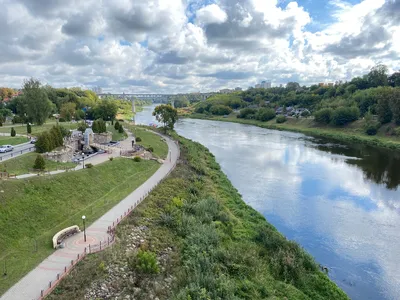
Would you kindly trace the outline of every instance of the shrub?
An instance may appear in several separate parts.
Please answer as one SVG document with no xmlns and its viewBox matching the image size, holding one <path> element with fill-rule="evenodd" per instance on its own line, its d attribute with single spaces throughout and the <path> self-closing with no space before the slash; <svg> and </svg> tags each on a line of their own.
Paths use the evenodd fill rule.
<svg viewBox="0 0 400 300">
<path fill-rule="evenodd" d="M 59 122 L 66 122 L 66 119 L 61 117 L 60 119 L 59 117 Z"/>
<path fill-rule="evenodd" d="M 123 127 L 124 126 L 120 125 L 118 131 L 119 133 L 123 133 L 124 131 Z"/>
<path fill-rule="evenodd" d="M 88 127 L 89 126 L 85 123 L 84 122 L 80 123 L 77 129 L 79 131 L 84 132 Z"/>
<path fill-rule="evenodd" d="M 93 164 L 89 163 L 85 165 L 85 167 L 91 169 L 89 168 L 93 168 Z"/>
<path fill-rule="evenodd" d="M 143 140 L 139 137 L 136 137 L 135 141 L 136 139 L 136 142 L 141 142 Z"/>
<path fill-rule="evenodd" d="M 268 121 L 274 119 L 276 115 L 274 110 L 272 109 L 265 108 L 260 108 L 256 114 L 256 119 L 265 122 L 263 121 Z"/>
<path fill-rule="evenodd" d="M 120 124 L 117 120 L 114 125 L 115 130 L 119 130 L 120 126 Z"/>
<path fill-rule="evenodd" d="M 365 133 L 368 135 L 376 135 L 380 124 L 379 125 L 377 124 L 368 124 L 365 129 Z"/>
<path fill-rule="evenodd" d="M 325 108 L 317 111 L 314 113 L 316 123 L 317 122 L 323 124 L 328 124 L 331 122 L 333 113 L 333 109 L 329 108 Z"/>
<path fill-rule="evenodd" d="M 22 123 L 24 122 L 24 118 L 20 116 L 16 115 L 15 115 L 12 120 L 13 125 L 14 124 L 18 123 Z"/>
<path fill-rule="evenodd" d="M 149 147 L 148 146 L 147 151 L 151 152 L 155 152 L 154 151 L 153 147 Z"/>
<path fill-rule="evenodd" d="M 400 127 L 398 127 L 393 130 L 393 134 L 396 136 L 400 136 Z"/>
<path fill-rule="evenodd" d="M 302 117 L 306 117 L 310 116 L 310 112 L 308 110 L 304 110 L 301 114 Z"/>
<path fill-rule="evenodd" d="M 287 121 L 287 118 L 285 116 L 281 115 L 279 115 L 276 119 L 276 123 L 283 123 Z"/>
<path fill-rule="evenodd" d="M 338 107 L 334 112 L 332 116 L 332 121 L 334 125 L 340 126 L 345 125 L 351 122 L 356 121 L 359 117 L 359 113 L 360 115 L 359 109 L 356 107 Z"/>
<path fill-rule="evenodd" d="M 14 137 L 16 136 L 16 132 L 13 126 L 11 129 L 11 136 Z"/>
<path fill-rule="evenodd" d="M 136 155 L 133 159 L 134 162 L 140 162 L 142 160 L 141 157 L 137 156 Z"/>
<path fill-rule="evenodd" d="M 156 254 L 150 251 L 147 251 L 139 250 L 137 254 L 136 255 L 132 254 L 128 255 L 127 258 L 128 265 L 129 269 L 133 271 L 137 271 L 141 273 L 150 274 L 158 274 L 160 270 L 158 265 L 157 260 Z"/>
<path fill-rule="evenodd" d="M 109 161 L 113 161 L 113 157 L 109 157 Z"/>
<path fill-rule="evenodd" d="M 223 105 L 213 105 L 210 109 L 211 114 L 216 115 L 230 115 L 228 114 L 232 113 L 232 109 L 230 107 Z"/>
<path fill-rule="evenodd" d="M 252 119 L 254 119 L 257 111 L 256 109 L 249 108 L 245 108 L 241 110 L 240 111 L 237 117 L 237 118 Z"/>
<path fill-rule="evenodd" d="M 37 156 L 34 163 L 33 168 L 37 170 L 44 170 L 45 168 L 45 162 L 44 158 L 40 155 L 37 155 Z"/>
<path fill-rule="evenodd" d="M 27 126 L 27 133 L 30 134 L 31 134 L 32 130 L 30 123 L 28 123 Z"/>
</svg>

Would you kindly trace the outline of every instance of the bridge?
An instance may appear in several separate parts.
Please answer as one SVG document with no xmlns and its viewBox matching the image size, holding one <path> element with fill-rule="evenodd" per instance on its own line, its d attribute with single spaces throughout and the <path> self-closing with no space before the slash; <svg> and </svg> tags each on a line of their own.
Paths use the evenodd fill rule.
<svg viewBox="0 0 400 300">
<path fill-rule="evenodd" d="M 154 94 L 134 93 L 130 94 L 122 93 L 123 94 L 117 93 L 102 93 L 97 95 L 100 98 L 111 97 L 119 99 L 129 100 L 133 100 L 137 99 L 142 100 L 151 100 L 152 102 L 159 103 L 166 103 L 170 102 L 173 98 L 182 96 L 186 96 L 190 100 L 191 97 L 199 98 L 202 102 L 216 93 L 199 93 L 177 94 Z"/>
</svg>

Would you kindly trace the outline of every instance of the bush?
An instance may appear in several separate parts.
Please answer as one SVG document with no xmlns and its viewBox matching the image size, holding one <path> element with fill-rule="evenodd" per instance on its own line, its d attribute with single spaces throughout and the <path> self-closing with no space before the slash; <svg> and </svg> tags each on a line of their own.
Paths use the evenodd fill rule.
<svg viewBox="0 0 400 300">
<path fill-rule="evenodd" d="M 317 111 L 314 113 L 315 119 L 316 122 L 322 124 L 328 124 L 331 122 L 333 113 L 333 109 L 329 108 L 325 108 Z"/>
<path fill-rule="evenodd" d="M 275 110 L 266 108 L 260 108 L 256 114 L 256 119 L 264 122 L 267 121 L 271 120 L 276 117 Z"/>
<path fill-rule="evenodd" d="M 232 109 L 230 107 L 223 105 L 212 105 L 210 109 L 211 114 L 216 115 L 230 115 L 228 114 L 232 113 Z"/>
<path fill-rule="evenodd" d="M 109 161 L 113 161 L 113 157 L 109 157 Z"/>
<path fill-rule="evenodd" d="M 124 126 L 120 125 L 118 131 L 119 133 L 123 133 L 124 131 L 123 127 Z"/>
<path fill-rule="evenodd" d="M 83 132 L 88 128 L 88 125 L 86 123 L 82 122 L 81 122 L 78 127 L 77 130 Z"/>
<path fill-rule="evenodd" d="M 332 116 L 332 121 L 334 125 L 340 126 L 345 125 L 351 122 L 356 121 L 359 117 L 359 113 L 360 115 L 359 109 L 356 107 L 338 107 L 334 112 Z"/>
<path fill-rule="evenodd" d="M 115 130 L 119 130 L 120 126 L 120 124 L 117 120 L 114 125 Z"/>
<path fill-rule="evenodd" d="M 287 118 L 285 116 L 281 115 L 279 115 L 276 119 L 276 123 L 283 123 L 287 121 Z"/>
<path fill-rule="evenodd" d="M 129 269 L 133 271 L 137 271 L 141 273 L 150 274 L 158 274 L 160 270 L 158 265 L 157 260 L 156 254 L 150 251 L 147 251 L 139 250 L 137 254 L 135 255 L 131 255 L 133 254 L 128 255 L 127 260 Z"/>
<path fill-rule="evenodd" d="M 30 134 L 31 134 L 32 130 L 30 123 L 28 123 L 27 126 L 27 133 Z"/>
<path fill-rule="evenodd" d="M 151 152 L 155 152 L 154 151 L 153 147 L 149 147 L 148 146 L 147 151 Z"/>
<path fill-rule="evenodd" d="M 44 170 L 45 168 L 45 162 L 44 158 L 40 155 L 37 155 L 37 156 L 34 163 L 33 168 L 37 170 Z"/>
<path fill-rule="evenodd" d="M 93 164 L 89 163 L 84 166 L 89 169 L 94 167 Z"/>
<path fill-rule="evenodd" d="M 237 117 L 237 118 L 252 119 L 254 119 L 257 111 L 256 109 L 249 108 L 245 108 L 241 110 L 240 111 Z"/>
<path fill-rule="evenodd" d="M 135 156 L 133 160 L 135 162 L 140 162 L 142 160 L 141 157 L 137 156 Z"/>
<path fill-rule="evenodd" d="M 14 137 L 16 136 L 16 132 L 13 126 L 11 129 L 11 136 Z"/>
<path fill-rule="evenodd" d="M 308 110 L 304 110 L 301 114 L 302 117 L 306 117 L 310 116 L 310 112 Z"/>
<path fill-rule="evenodd" d="M 61 117 L 59 118 L 59 122 L 66 122 L 66 119 Z"/>
<path fill-rule="evenodd" d="M 396 136 L 400 136 L 400 127 L 398 127 L 393 130 L 393 134 Z"/>
<path fill-rule="evenodd" d="M 376 135 L 378 130 L 378 126 L 373 124 L 368 124 L 370 125 L 367 125 L 365 129 L 365 133 L 368 135 Z"/>
<path fill-rule="evenodd" d="M 135 141 L 136 139 L 136 142 L 141 142 L 143 140 L 139 137 L 136 137 Z"/>
<path fill-rule="evenodd" d="M 13 125 L 14 124 L 19 123 L 24 123 L 24 118 L 20 116 L 16 115 L 15 115 L 12 120 Z"/>
</svg>

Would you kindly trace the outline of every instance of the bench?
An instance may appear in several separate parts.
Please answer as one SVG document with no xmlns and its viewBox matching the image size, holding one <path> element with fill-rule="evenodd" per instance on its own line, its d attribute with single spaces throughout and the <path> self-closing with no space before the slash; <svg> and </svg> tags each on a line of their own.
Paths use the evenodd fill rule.
<svg viewBox="0 0 400 300">
<path fill-rule="evenodd" d="M 80 232 L 80 230 L 78 226 L 76 225 L 69 227 L 62 230 L 55 234 L 53 238 L 53 248 L 55 249 L 59 248 L 63 241 L 64 240 L 69 237 Z"/>
</svg>

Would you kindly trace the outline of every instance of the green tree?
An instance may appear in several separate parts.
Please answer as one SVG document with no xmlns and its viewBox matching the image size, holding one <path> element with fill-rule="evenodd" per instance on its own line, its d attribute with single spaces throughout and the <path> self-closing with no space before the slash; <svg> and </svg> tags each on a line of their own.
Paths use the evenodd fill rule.
<svg viewBox="0 0 400 300">
<path fill-rule="evenodd" d="M 158 105 L 153 112 L 153 116 L 155 116 L 158 122 L 160 122 L 164 124 L 164 129 L 166 132 L 167 128 L 168 128 L 172 130 L 178 118 L 178 114 L 176 109 L 169 105 Z"/>
<path fill-rule="evenodd" d="M 317 123 L 324 124 L 328 124 L 331 122 L 333 113 L 333 109 L 329 108 L 325 108 L 320 110 L 319 110 L 314 113 L 315 120 Z"/>
<path fill-rule="evenodd" d="M 394 73 L 388 78 L 388 82 L 390 86 L 395 87 L 400 87 L 400 71 Z"/>
<path fill-rule="evenodd" d="M 35 160 L 33 167 L 33 169 L 40 170 L 44 170 L 45 168 L 45 161 L 43 157 L 41 156 L 43 155 L 38 154 Z"/>
<path fill-rule="evenodd" d="M 389 101 L 390 110 L 392 111 L 393 117 L 393 121 L 398 125 L 400 125 L 400 87 L 398 88 L 391 88 L 391 91 Z"/>
<path fill-rule="evenodd" d="M 209 110 L 211 114 L 216 115 L 230 115 L 228 114 L 232 113 L 232 109 L 229 107 L 224 105 L 220 105 L 216 104 L 218 105 L 212 105 L 210 109 Z"/>
<path fill-rule="evenodd" d="M 68 102 L 63 104 L 62 105 L 60 111 L 60 117 L 64 118 L 67 121 L 71 121 L 72 117 L 76 116 L 75 115 L 76 108 L 76 104 L 72 102 Z"/>
<path fill-rule="evenodd" d="M 11 136 L 14 137 L 16 136 L 16 132 L 13 126 L 11 129 Z"/>
<path fill-rule="evenodd" d="M 30 134 L 31 134 L 32 130 L 30 123 L 28 121 L 27 126 L 27 133 Z"/>
<path fill-rule="evenodd" d="M 23 92 L 27 104 L 26 109 L 28 118 L 34 122 L 38 125 L 42 125 L 48 117 L 50 113 L 52 105 L 47 96 L 47 94 L 41 86 L 40 81 L 32 78 L 24 81 Z"/>
<path fill-rule="evenodd" d="M 387 72 L 388 74 L 388 69 L 385 65 L 381 64 L 379 64 L 371 69 L 371 70 L 367 76 L 368 84 L 369 82 L 369 87 L 373 87 L 386 86 L 388 85 L 388 77 Z"/>
<path fill-rule="evenodd" d="M 117 107 L 116 103 L 111 100 L 103 100 L 95 107 L 94 111 L 94 115 L 96 119 L 102 119 L 106 121 L 109 121 L 114 120 L 118 110 L 118 105 Z"/>
<path fill-rule="evenodd" d="M 120 124 L 117 120 L 114 125 L 115 130 L 119 130 Z"/>
<path fill-rule="evenodd" d="M 96 133 L 100 133 L 99 125 L 97 120 L 95 120 L 94 122 L 93 120 L 92 129 L 95 134 Z"/>
<path fill-rule="evenodd" d="M 264 122 L 264 121 L 268 121 L 273 119 L 276 116 L 275 111 L 274 109 L 262 108 L 260 109 L 259 109 L 256 115 L 256 119 L 257 119 Z"/>
<path fill-rule="evenodd" d="M 51 130 L 50 131 L 51 138 L 53 142 L 54 146 L 54 148 L 58 147 L 63 146 L 63 136 L 61 128 L 58 126 L 53 126 Z"/>
<path fill-rule="evenodd" d="M 332 121 L 334 125 L 340 126 L 345 125 L 351 122 L 356 121 L 359 117 L 359 109 L 356 107 L 340 107 L 333 111 L 334 112 L 332 116 Z"/>
<path fill-rule="evenodd" d="M 120 126 L 118 130 L 119 133 L 123 133 L 124 131 L 123 126 Z"/>
<path fill-rule="evenodd" d="M 393 115 L 390 105 L 391 99 L 391 93 L 390 88 L 386 87 L 381 89 L 381 90 L 377 95 L 377 110 L 379 122 L 383 124 L 387 123 L 392 121 Z"/>
<path fill-rule="evenodd" d="M 35 142 L 36 151 L 39 153 L 45 153 L 51 151 L 51 146 L 47 132 L 43 132 L 38 138 L 36 144 Z"/>
</svg>

